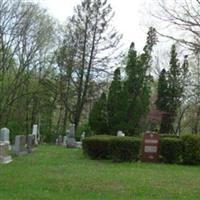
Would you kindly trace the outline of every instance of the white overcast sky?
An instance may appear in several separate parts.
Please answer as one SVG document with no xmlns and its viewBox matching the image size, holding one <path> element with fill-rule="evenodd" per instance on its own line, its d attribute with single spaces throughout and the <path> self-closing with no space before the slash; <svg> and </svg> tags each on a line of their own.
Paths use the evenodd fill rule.
<svg viewBox="0 0 200 200">
<path fill-rule="evenodd" d="M 123 38 L 124 48 L 128 49 L 131 42 L 134 41 L 136 45 L 136 49 L 141 51 L 145 43 L 146 39 L 146 31 L 149 29 L 142 23 L 144 22 L 143 18 L 144 14 L 145 16 L 144 7 L 147 7 L 147 4 L 148 0 L 108 0 L 108 1 L 112 6 L 114 12 L 115 10 L 114 24 L 116 28 L 119 32 L 123 34 Z M 69 15 L 70 17 L 73 13 L 73 9 L 77 4 L 81 2 L 81 0 L 39 0 L 44 7 L 48 9 L 49 13 L 58 19 L 62 22 L 64 22 Z"/>
</svg>

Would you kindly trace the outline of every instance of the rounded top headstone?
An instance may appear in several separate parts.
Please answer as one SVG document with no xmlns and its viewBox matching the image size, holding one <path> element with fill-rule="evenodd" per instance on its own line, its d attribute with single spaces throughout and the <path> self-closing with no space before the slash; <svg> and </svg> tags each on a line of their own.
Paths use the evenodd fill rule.
<svg viewBox="0 0 200 200">
<path fill-rule="evenodd" d="M 5 127 L 0 129 L 0 133 L 8 133 L 9 135 L 10 131 L 8 128 Z"/>
<path fill-rule="evenodd" d="M 5 143 L 9 143 L 7 144 L 11 143 L 9 141 L 9 136 L 10 132 L 8 128 L 4 127 L 5 128 L 1 128 L 0 131 L 0 141 Z"/>
</svg>

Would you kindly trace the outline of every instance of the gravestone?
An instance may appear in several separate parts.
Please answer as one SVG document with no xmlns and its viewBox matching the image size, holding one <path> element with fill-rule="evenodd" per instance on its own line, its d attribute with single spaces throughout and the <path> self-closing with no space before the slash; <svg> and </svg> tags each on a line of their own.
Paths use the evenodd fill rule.
<svg viewBox="0 0 200 200">
<path fill-rule="evenodd" d="M 84 131 L 81 135 L 81 141 L 85 139 L 85 133 Z"/>
<path fill-rule="evenodd" d="M 27 138 L 27 149 L 28 153 L 31 153 L 34 149 L 36 147 L 35 142 L 35 137 L 31 134 L 29 134 Z"/>
<path fill-rule="evenodd" d="M 75 138 L 75 124 L 72 124 L 70 128 L 68 137 L 71 138 Z"/>
<path fill-rule="evenodd" d="M 2 142 L 6 144 L 10 144 L 9 136 L 10 132 L 8 128 L 1 128 L 0 131 L 0 142 Z"/>
<path fill-rule="evenodd" d="M 118 131 L 117 132 L 117 136 L 120 137 L 125 137 L 125 133 L 124 133 L 120 130 Z"/>
<path fill-rule="evenodd" d="M 56 145 L 62 145 L 63 143 L 63 138 L 60 134 L 56 140 Z"/>
<path fill-rule="evenodd" d="M 38 125 L 36 124 L 33 125 L 32 135 L 34 135 L 35 139 L 35 144 L 38 145 Z"/>
<path fill-rule="evenodd" d="M 5 164 L 10 163 L 12 160 L 12 158 L 10 154 L 10 147 L 8 146 L 11 146 L 7 143 L 0 142 L 0 163 Z"/>
<path fill-rule="evenodd" d="M 67 136 L 64 136 L 63 139 L 63 145 L 66 146 L 67 144 Z"/>
<path fill-rule="evenodd" d="M 26 155 L 28 153 L 26 140 L 26 136 L 24 135 L 18 135 L 16 136 L 15 137 L 15 143 L 13 147 L 13 152 L 14 154 L 19 156 L 22 155 Z"/>
<path fill-rule="evenodd" d="M 141 152 L 141 155 L 140 160 L 144 162 L 158 162 L 159 158 L 159 152 L 160 142 L 160 138 L 159 134 L 158 134 L 154 132 L 146 132 L 143 137 Z"/>
<path fill-rule="evenodd" d="M 69 133 L 67 137 L 66 146 L 70 148 L 78 147 L 77 146 L 77 144 L 75 138 L 75 126 L 73 123 L 70 128 Z"/>
</svg>

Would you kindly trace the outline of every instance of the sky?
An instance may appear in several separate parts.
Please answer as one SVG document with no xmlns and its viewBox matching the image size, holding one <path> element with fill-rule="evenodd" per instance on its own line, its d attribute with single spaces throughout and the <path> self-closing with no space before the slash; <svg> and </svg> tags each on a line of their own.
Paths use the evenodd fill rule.
<svg viewBox="0 0 200 200">
<path fill-rule="evenodd" d="M 137 50 L 141 51 L 144 45 L 145 45 L 146 37 L 146 33 L 148 29 L 146 25 L 143 25 L 146 23 L 143 23 L 144 9 L 141 9 L 147 6 L 147 1 L 149 0 L 108 0 L 108 1 L 111 5 L 115 14 L 114 20 L 113 23 L 116 28 L 119 32 L 123 34 L 123 37 L 122 42 L 124 45 L 124 49 L 128 49 L 131 43 L 131 42 L 135 42 L 136 48 Z M 47 8 L 48 12 L 56 18 L 62 22 L 64 22 L 69 15 L 70 17 L 73 13 L 73 10 L 74 6 L 75 6 L 81 2 L 81 0 L 39 0 L 41 4 L 43 7 Z"/>
</svg>

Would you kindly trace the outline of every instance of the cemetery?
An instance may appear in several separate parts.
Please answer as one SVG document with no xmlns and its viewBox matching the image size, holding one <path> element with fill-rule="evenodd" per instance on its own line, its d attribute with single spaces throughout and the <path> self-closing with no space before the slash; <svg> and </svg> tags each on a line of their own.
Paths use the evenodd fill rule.
<svg viewBox="0 0 200 200">
<path fill-rule="evenodd" d="M 185 135 L 181 138 L 167 135 L 160 135 L 154 132 L 146 132 L 140 137 L 131 137 L 117 132 L 116 136 L 100 135 L 86 137 L 84 132 L 81 141 L 77 142 L 74 136 L 74 127 L 73 123 L 63 138 L 60 134 L 54 144 L 42 144 L 38 139 L 35 144 L 35 134 L 29 134 L 28 136 L 20 135 L 16 136 L 12 152 L 9 146 L 4 147 L 0 146 L 0 175 L 1 179 L 0 188 L 0 199 L 14 199 L 18 200 L 25 199 L 61 199 L 64 195 L 68 200 L 79 199 L 132 199 L 133 196 L 137 199 L 174 199 L 182 200 L 183 195 L 188 200 L 197 199 L 200 194 L 199 187 L 200 177 L 196 175 L 200 172 L 199 153 L 199 145 L 194 143 L 199 143 L 198 136 Z M 0 132 L 1 144 L 10 145 L 9 138 L 9 129 L 3 127 Z"/>
<path fill-rule="evenodd" d="M 141 200 L 200 200 L 200 0 L 158 0 L 154 1 L 146 0 L 135 1 L 95 0 L 0 0 L 0 200 Z"/>
</svg>

